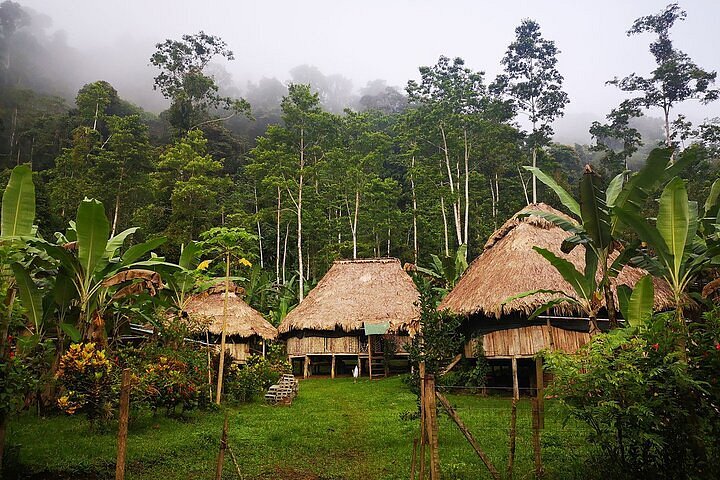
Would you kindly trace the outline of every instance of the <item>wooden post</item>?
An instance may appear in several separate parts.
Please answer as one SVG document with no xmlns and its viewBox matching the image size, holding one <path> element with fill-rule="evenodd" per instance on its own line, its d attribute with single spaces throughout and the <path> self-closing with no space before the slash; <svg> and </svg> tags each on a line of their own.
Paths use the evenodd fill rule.
<svg viewBox="0 0 720 480">
<path fill-rule="evenodd" d="M 370 380 L 372 380 L 372 354 L 373 356 L 372 349 L 372 335 L 368 335 L 368 367 Z"/>
<path fill-rule="evenodd" d="M 451 418 L 456 424 L 488 469 L 492 477 L 496 480 L 500 480 L 500 476 L 499 473 L 489 458 L 481 448 L 474 437 L 466 426 L 459 417 L 449 402 L 440 392 L 436 392 L 436 396 Z"/>
<path fill-rule="evenodd" d="M 121 389 L 120 394 L 118 440 L 115 480 L 124 480 L 125 476 L 126 445 L 128 429 L 129 413 L 129 405 L 131 374 L 130 369 L 125 368 L 122 373 Z"/>
<path fill-rule="evenodd" d="M 331 378 L 333 379 L 335 378 L 335 374 L 336 360 L 334 352 L 332 355 L 331 362 Z"/>
<path fill-rule="evenodd" d="M 544 387 L 543 366 L 543 362 L 541 357 L 536 357 L 535 361 L 536 373 L 536 379 L 537 397 L 539 412 L 539 427 L 544 430 Z"/>
<path fill-rule="evenodd" d="M 425 411 L 427 419 L 426 426 L 430 449 L 430 476 L 431 480 L 440 480 L 440 463 L 439 456 L 438 433 L 437 412 L 435 390 L 435 379 L 433 374 L 426 375 L 425 396 Z"/>
<path fill-rule="evenodd" d="M 540 425 L 539 402 L 537 399 L 532 399 L 532 417 L 533 439 L 534 460 L 535 466 L 535 474 L 537 479 L 541 479 L 544 475 L 544 469 L 542 463 L 541 455 L 540 432 Z"/>
<path fill-rule="evenodd" d="M 426 419 L 425 412 L 426 408 L 425 399 L 425 365 L 423 361 L 419 365 L 420 387 L 420 407 L 421 411 L 420 432 L 420 463 L 419 476 L 420 480 L 425 480 L 425 446 L 427 442 L 426 427 Z"/>
<path fill-rule="evenodd" d="M 217 463 L 216 467 L 215 480 L 222 480 L 222 473 L 224 461 L 224 454 L 227 447 L 227 441 L 228 419 L 228 411 L 226 411 L 224 421 L 223 428 L 221 436 L 219 454 L 218 453 Z"/>
<path fill-rule="evenodd" d="M 411 463 L 411 467 L 410 480 L 415 480 L 416 462 L 416 456 L 418 444 L 418 439 L 414 437 L 413 442 L 413 446 Z"/>
<path fill-rule="evenodd" d="M 310 374 L 310 359 L 308 355 L 305 355 L 304 359 L 303 376 L 304 378 L 308 378 Z"/>
<path fill-rule="evenodd" d="M 519 399 L 519 390 L 517 370 L 517 358 L 513 355 L 511 361 L 512 365 L 513 387 L 513 399 Z"/>
<path fill-rule="evenodd" d="M 361 357 L 359 353 L 357 358 L 358 366 L 358 376 L 361 377 L 362 377 L 362 366 Z"/>
<path fill-rule="evenodd" d="M 512 480 L 513 476 L 514 461 L 516 445 L 516 430 L 517 408 L 517 400 L 513 397 L 511 411 L 509 450 L 507 469 L 507 479 Z"/>
<path fill-rule="evenodd" d="M 262 339 L 262 355 L 264 359 L 266 356 L 266 344 L 265 339 Z"/>
</svg>

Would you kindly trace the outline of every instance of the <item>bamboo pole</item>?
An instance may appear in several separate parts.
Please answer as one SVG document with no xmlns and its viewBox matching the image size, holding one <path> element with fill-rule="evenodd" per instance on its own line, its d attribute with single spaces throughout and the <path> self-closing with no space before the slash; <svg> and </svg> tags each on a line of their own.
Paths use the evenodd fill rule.
<svg viewBox="0 0 720 480">
<path fill-rule="evenodd" d="M 507 479 L 512 480 L 513 476 L 514 460 L 515 456 L 516 444 L 516 430 L 517 408 L 517 399 L 513 398 L 512 402 L 511 413 L 510 431 L 509 438 L 509 451 L 507 469 Z"/>
<path fill-rule="evenodd" d="M 129 414 L 129 404 L 131 376 L 130 369 L 125 368 L 122 373 L 121 390 L 120 395 L 119 416 L 118 443 L 117 449 L 116 472 L 115 476 L 116 480 L 124 480 L 125 476 L 126 446 L 128 430 Z"/>
<path fill-rule="evenodd" d="M 456 424 L 482 461 L 488 469 L 492 477 L 496 480 L 500 480 L 500 475 L 496 468 L 490 459 L 481 448 L 472 434 L 456 413 L 449 402 L 440 392 L 436 392 L 436 396 L 451 418 Z"/>
<path fill-rule="evenodd" d="M 519 399 L 519 388 L 518 379 L 517 364 L 517 360 L 516 356 L 512 356 L 511 362 L 512 364 L 513 387 L 513 399 Z"/>
<path fill-rule="evenodd" d="M 425 398 L 426 404 L 425 411 L 427 419 L 426 424 L 430 448 L 430 476 L 431 480 L 440 480 L 440 462 L 439 455 L 438 434 L 437 411 L 435 398 L 435 379 L 433 374 L 426 375 Z"/>
<path fill-rule="evenodd" d="M 333 352 L 331 359 L 331 378 L 334 379 L 335 377 L 336 358 L 334 353 Z"/>
<path fill-rule="evenodd" d="M 224 370 L 225 349 L 227 324 L 228 308 L 229 280 L 230 272 L 230 253 L 226 252 L 226 269 L 224 294 L 223 309 L 223 316 L 221 338 L 221 342 L 219 362 L 218 377 L 216 395 L 215 401 L 218 406 L 221 402 L 221 398 Z"/>
<path fill-rule="evenodd" d="M 223 427 L 221 436 L 220 445 L 217 461 L 215 477 L 215 480 L 222 480 L 222 473 L 224 461 L 224 454 L 227 447 L 227 441 L 228 419 L 228 413 L 226 410 L 225 414 Z"/>
<path fill-rule="evenodd" d="M 540 420 L 539 403 L 538 399 L 532 399 L 532 417 L 533 439 L 534 460 L 535 468 L 535 474 L 537 479 L 540 479 L 544 477 L 544 468 L 542 463 L 541 454 L 540 431 Z"/>
<path fill-rule="evenodd" d="M 541 357 L 537 357 L 535 360 L 536 372 L 536 382 L 537 398 L 539 413 L 539 428 L 544 429 L 544 387 L 543 366 L 543 362 Z"/>
<path fill-rule="evenodd" d="M 420 480 L 425 480 L 425 446 L 427 442 L 426 427 L 426 421 L 425 412 L 426 408 L 425 395 L 425 366 L 424 362 L 419 363 L 420 387 L 420 400 L 421 420 L 420 424 L 421 429 L 420 446 L 420 463 L 419 476 Z"/>
</svg>

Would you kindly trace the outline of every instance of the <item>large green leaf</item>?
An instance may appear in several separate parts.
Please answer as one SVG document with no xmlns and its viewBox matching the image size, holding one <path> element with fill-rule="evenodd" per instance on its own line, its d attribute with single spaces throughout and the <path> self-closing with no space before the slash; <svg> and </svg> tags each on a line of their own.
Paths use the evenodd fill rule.
<svg viewBox="0 0 720 480">
<path fill-rule="evenodd" d="M 607 211 L 607 207 L 603 198 L 602 191 L 601 179 L 596 173 L 586 170 L 580 183 L 580 207 L 582 215 L 583 226 L 585 230 L 593 240 L 594 245 L 599 249 L 604 250 L 609 246 L 612 240 L 611 233 L 610 218 Z"/>
<path fill-rule="evenodd" d="M 126 266 L 136 261 L 148 253 L 160 246 L 166 242 L 166 237 L 157 237 L 159 238 L 152 239 L 140 244 L 134 245 L 127 249 L 121 259 L 121 265 Z"/>
<path fill-rule="evenodd" d="M 24 267 L 18 263 L 13 263 L 11 266 L 13 271 L 19 294 L 22 305 L 26 312 L 27 317 L 35 326 L 35 333 L 39 332 L 43 319 L 42 296 L 34 281 Z"/>
<path fill-rule="evenodd" d="M 606 190 L 606 197 L 605 202 L 608 207 L 614 206 L 616 200 L 619 194 L 622 190 L 623 185 L 625 177 L 628 173 L 626 171 L 615 176 L 611 181 L 608 186 Z"/>
<path fill-rule="evenodd" d="M 180 266 L 185 269 L 190 269 L 194 268 L 194 267 L 202 248 L 201 244 L 195 241 L 191 242 L 182 249 L 179 261 Z"/>
<path fill-rule="evenodd" d="M 564 297 L 551 300 L 538 307 L 528 318 L 528 320 L 532 320 L 551 309 L 558 305 L 565 303 L 571 303 L 569 304 L 579 305 L 579 302 L 572 298 L 568 297 Z"/>
<path fill-rule="evenodd" d="M 530 216 L 536 216 L 552 223 L 567 232 L 575 234 L 584 233 L 583 229 L 578 223 L 563 216 L 549 212 L 530 210 L 532 211 L 527 211 L 518 215 L 518 218 L 522 218 Z"/>
<path fill-rule="evenodd" d="M 619 308 L 622 315 L 625 320 L 630 316 L 629 309 L 630 299 L 632 295 L 632 290 L 629 286 L 622 284 L 617 285 L 617 293 Z"/>
<path fill-rule="evenodd" d="M 676 177 L 668 183 L 662 192 L 657 220 L 657 229 L 664 240 L 668 251 L 673 260 L 671 266 L 675 278 L 679 278 L 686 246 L 691 235 L 696 232 L 690 232 L 693 217 L 690 207 L 686 188 L 682 179 Z"/>
<path fill-rule="evenodd" d="M 571 262 L 559 257 L 549 250 L 534 245 L 533 249 L 550 262 L 561 275 L 565 281 L 571 285 L 577 296 L 586 300 L 590 301 L 595 290 L 594 285 L 595 281 L 593 277 L 592 282 L 587 282 L 583 274 L 579 272 Z"/>
<path fill-rule="evenodd" d="M 98 263 L 105 253 L 106 248 L 110 231 L 110 226 L 103 207 L 102 203 L 96 200 L 85 199 L 79 206 L 77 216 L 78 257 L 82 270 L 87 277 L 92 276 Z"/>
<path fill-rule="evenodd" d="M 578 217 L 581 217 L 580 207 L 577 201 L 562 187 L 551 177 L 547 175 L 538 168 L 526 166 L 524 168 L 532 173 L 536 178 L 549 187 L 557 194 L 562 204 L 566 206 L 570 211 L 572 213 Z"/>
<path fill-rule="evenodd" d="M 716 179 L 713 183 L 709 194 L 704 205 L 704 209 L 703 216 L 706 217 L 712 215 L 714 210 L 718 206 L 718 202 L 720 199 L 720 179 Z"/>
<path fill-rule="evenodd" d="M 116 253 L 122 246 L 127 238 L 139 229 L 136 227 L 132 227 L 121 232 L 113 237 L 110 238 L 106 245 L 104 254 L 98 264 L 98 270 L 104 269 L 112 260 Z"/>
<path fill-rule="evenodd" d="M 649 224 L 646 220 L 631 210 L 624 209 L 616 209 L 615 213 L 622 222 L 630 227 L 638 236 L 641 240 L 649 244 L 654 250 L 660 261 L 668 270 L 672 264 L 672 257 L 664 240 L 657 228 Z M 636 263 L 635 258 L 632 263 Z"/>
<path fill-rule="evenodd" d="M 635 286 L 629 300 L 627 311 L 626 321 L 633 326 L 637 326 L 651 318 L 653 313 L 654 293 L 653 281 L 651 275 L 645 275 Z"/>
<path fill-rule="evenodd" d="M 0 236 L 5 237 L 28 236 L 32 235 L 32 230 L 35 213 L 35 190 L 32 178 L 32 170 L 26 165 L 19 165 L 13 169 L 7 186 L 3 194 L 0 218 Z"/>
</svg>

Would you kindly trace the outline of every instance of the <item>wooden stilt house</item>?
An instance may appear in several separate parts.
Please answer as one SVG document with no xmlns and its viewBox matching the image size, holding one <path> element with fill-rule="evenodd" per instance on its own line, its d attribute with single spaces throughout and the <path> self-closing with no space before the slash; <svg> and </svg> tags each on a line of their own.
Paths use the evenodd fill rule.
<svg viewBox="0 0 720 480">
<path fill-rule="evenodd" d="M 420 312 L 417 304 L 419 294 L 412 280 L 402 268 L 399 260 L 392 258 L 347 260 L 336 261 L 318 284 L 296 308 L 290 312 L 278 328 L 281 338 L 286 339 L 289 358 L 305 377 L 315 373 L 328 373 L 334 378 L 337 373 L 350 373 L 357 364 L 361 372 L 371 376 L 386 375 L 389 367 L 408 367 L 408 355 L 403 348 L 417 329 Z"/>
<path fill-rule="evenodd" d="M 516 396 L 518 388 L 533 388 L 543 379 L 532 358 L 543 349 L 558 349 L 568 352 L 573 352 L 589 341 L 589 323 L 577 306 L 567 303 L 559 305 L 532 321 L 527 318 L 541 305 L 553 298 L 553 294 L 539 294 L 514 300 L 504 305 L 505 299 L 523 292 L 539 289 L 562 291 L 572 295 L 573 289 L 549 262 L 534 250 L 532 246 L 540 246 L 573 263 L 578 270 L 584 271 L 584 247 L 578 247 L 568 254 L 561 253 L 560 247 L 568 233 L 548 221 L 536 216 L 518 217 L 522 213 L 541 210 L 568 217 L 549 206 L 541 203 L 526 207 L 503 225 L 489 238 L 481 255 L 473 261 L 454 288 L 445 298 L 439 308 L 468 317 L 463 327 L 468 339 L 465 354 L 468 358 L 474 358 L 477 342 L 482 342 L 485 357 L 489 360 L 496 385 L 514 386 Z M 654 308 L 658 311 L 672 308 L 672 295 L 667 285 L 662 280 L 654 279 L 655 295 Z M 633 287 L 647 272 L 637 268 L 625 267 L 613 281 L 611 288 L 616 295 L 616 286 L 621 283 Z"/>
<path fill-rule="evenodd" d="M 242 300 L 241 295 L 242 290 L 231 283 L 227 301 L 226 338 L 226 350 L 229 351 L 235 361 L 244 363 L 250 354 L 265 354 L 267 341 L 276 340 L 278 330 L 259 313 Z M 224 284 L 220 284 L 205 292 L 191 297 L 185 307 L 184 312 L 197 323 L 205 325 L 206 329 L 200 336 L 208 335 L 210 343 L 217 344 L 219 349 L 224 315 Z"/>
</svg>

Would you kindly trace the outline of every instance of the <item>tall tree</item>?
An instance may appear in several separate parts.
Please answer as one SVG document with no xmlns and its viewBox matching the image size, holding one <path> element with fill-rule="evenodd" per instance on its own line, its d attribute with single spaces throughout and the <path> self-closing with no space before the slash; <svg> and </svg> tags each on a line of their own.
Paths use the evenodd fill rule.
<svg viewBox="0 0 720 480">
<path fill-rule="evenodd" d="M 515 31 L 516 39 L 509 46 L 501 62 L 504 67 L 505 73 L 497 77 L 494 87 L 497 91 L 503 92 L 513 100 L 517 109 L 527 115 L 532 125 L 532 133 L 529 138 L 532 150 L 532 166 L 537 167 L 537 149 L 548 143 L 553 133 L 551 125 L 554 120 L 563 115 L 564 106 L 570 102 L 567 93 L 562 90 L 563 77 L 556 68 L 559 51 L 553 41 L 542 38 L 539 24 L 532 19 L 524 19 Z M 532 203 L 537 203 L 537 182 L 533 176 L 532 185 Z"/>
<path fill-rule="evenodd" d="M 150 58 L 151 63 L 160 69 L 160 74 L 154 78 L 154 89 L 158 90 L 173 103 L 170 108 L 170 122 L 181 134 L 204 123 L 226 119 L 238 114 L 249 114 L 250 106 L 244 99 L 235 99 L 220 95 L 218 86 L 213 77 L 204 72 L 211 60 L 218 56 L 233 61 L 234 55 L 225 42 L 219 37 L 201 31 L 194 35 L 183 35 L 181 40 L 166 40 L 156 45 L 156 51 Z M 225 119 L 210 119 L 210 111 L 220 108 L 230 112 Z"/>
<path fill-rule="evenodd" d="M 642 144 L 641 134 L 638 130 L 630 125 L 631 119 L 641 116 L 639 108 L 632 101 L 623 101 L 619 107 L 615 108 L 606 116 L 607 122 L 603 124 L 597 121 L 593 121 L 589 131 L 596 143 L 590 149 L 594 151 L 604 152 L 605 156 L 602 161 L 612 177 L 623 170 L 628 170 L 628 160 L 638 149 Z"/>
<path fill-rule="evenodd" d="M 696 65 L 688 55 L 675 47 L 670 38 L 670 30 L 676 22 L 685 20 L 686 12 L 680 8 L 678 4 L 674 3 L 669 5 L 660 13 L 637 18 L 628 32 L 628 36 L 651 32 L 658 37 L 651 43 L 649 48 L 658 66 L 645 78 L 634 73 L 621 79 L 617 77 L 607 83 L 617 86 L 621 91 L 640 93 L 630 100 L 631 104 L 645 109 L 660 108 L 664 116 L 665 141 L 667 146 L 672 146 L 672 135 L 670 117 L 672 109 L 679 103 L 693 99 L 706 103 L 716 100 L 720 94 L 717 89 L 711 88 L 716 78 L 716 71 L 707 71 Z"/>
</svg>

